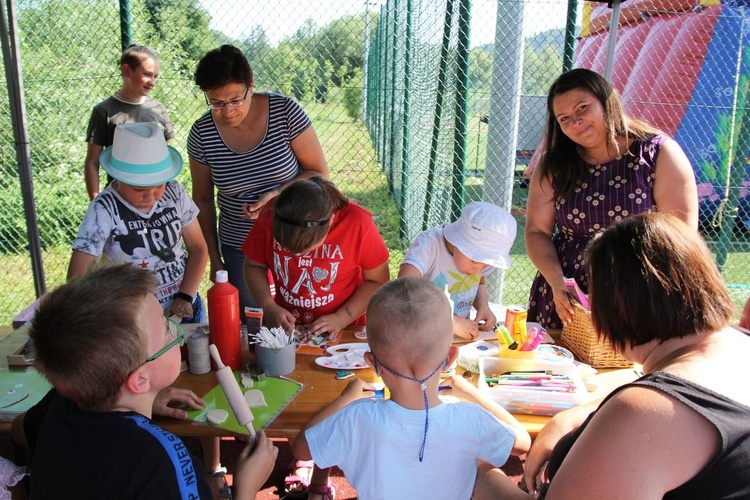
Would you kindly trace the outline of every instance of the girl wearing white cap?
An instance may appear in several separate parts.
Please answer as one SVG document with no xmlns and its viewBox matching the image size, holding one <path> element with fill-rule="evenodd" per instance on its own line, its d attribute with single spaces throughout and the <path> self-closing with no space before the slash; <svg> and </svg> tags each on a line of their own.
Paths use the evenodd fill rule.
<svg viewBox="0 0 750 500">
<path fill-rule="evenodd" d="M 475 339 L 480 330 L 491 330 L 497 321 L 489 306 L 484 278 L 495 268 L 508 269 L 511 263 L 509 253 L 516 236 L 517 224 L 512 215 L 498 206 L 484 202 L 472 202 L 467 205 L 456 222 L 435 227 L 418 235 L 406 255 L 399 271 L 399 277 L 408 276 L 424 277 L 449 292 L 453 308 L 453 324 L 454 334 L 464 339 Z M 472 306 L 478 311 L 474 320 L 469 318 Z"/>
</svg>

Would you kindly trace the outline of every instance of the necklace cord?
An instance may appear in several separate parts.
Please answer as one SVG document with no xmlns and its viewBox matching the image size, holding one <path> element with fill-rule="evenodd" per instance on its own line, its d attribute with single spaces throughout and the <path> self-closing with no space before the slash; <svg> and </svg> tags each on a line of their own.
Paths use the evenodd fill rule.
<svg viewBox="0 0 750 500">
<path fill-rule="evenodd" d="M 423 394 L 425 409 L 425 425 L 422 442 L 419 454 L 419 461 L 422 462 L 423 460 L 426 443 L 427 432 L 429 425 L 429 404 L 427 392 L 426 393 L 427 388 L 425 382 L 434 376 L 447 362 L 447 357 L 442 361 L 430 375 L 420 380 L 414 377 L 403 375 L 390 368 L 381 362 L 379 362 L 373 352 L 373 357 L 376 367 L 379 365 L 392 374 L 398 377 L 414 381 L 420 384 Z"/>
</svg>

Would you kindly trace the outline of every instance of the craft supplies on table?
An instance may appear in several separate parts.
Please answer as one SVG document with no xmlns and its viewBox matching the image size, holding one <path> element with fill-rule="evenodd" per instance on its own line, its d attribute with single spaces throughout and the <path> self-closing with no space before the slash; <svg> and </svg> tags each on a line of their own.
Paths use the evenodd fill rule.
<svg viewBox="0 0 750 500">
<path fill-rule="evenodd" d="M 532 351 L 521 351 L 504 348 L 500 348 L 497 357 L 497 366 L 500 373 L 513 371 L 560 370 L 562 369 L 567 370 L 572 368 L 574 364 L 574 359 L 572 353 L 565 348 L 555 345 L 542 344 Z"/>
<path fill-rule="evenodd" d="M 263 309 L 259 308 L 246 306 L 244 312 L 245 319 L 245 323 L 247 328 L 248 335 L 253 335 L 259 332 L 263 325 Z M 250 338 L 248 336 L 248 341 Z"/>
<path fill-rule="evenodd" d="M 367 365 L 364 359 L 364 355 L 369 349 L 368 343 L 349 343 L 331 346 L 324 350 L 331 356 L 321 356 L 316 358 L 315 361 L 319 366 L 338 370 L 345 369 L 349 370 L 367 368 Z"/>
<path fill-rule="evenodd" d="M 521 368 L 509 368 L 508 359 L 496 356 L 484 357 L 479 360 L 479 371 L 478 388 L 489 397 L 509 411 L 513 413 L 551 416 L 559 412 L 581 404 L 586 400 L 587 390 L 571 358 L 569 362 L 565 361 L 552 361 L 548 359 L 535 359 L 529 356 L 535 352 L 512 351 L 505 351 L 528 356 Z M 562 351 L 567 351 L 557 346 L 542 346 L 563 350 L 546 354 L 568 358 Z"/>
<path fill-rule="evenodd" d="M 292 343 L 283 346 L 279 348 L 272 348 L 264 347 L 261 343 L 255 347 L 256 362 L 261 369 L 269 376 L 281 376 L 286 375 L 294 371 L 296 364 L 296 345 Z"/>
<path fill-rule="evenodd" d="M 216 283 L 207 291 L 210 343 L 216 345 L 224 364 L 234 370 L 240 367 L 241 359 L 239 304 L 239 291 L 228 280 L 228 273 L 224 270 L 216 271 Z"/>
<path fill-rule="evenodd" d="M 209 353 L 209 327 L 207 324 L 194 323 L 181 325 L 186 339 L 188 354 L 188 367 L 191 373 L 198 375 L 208 373 L 211 369 L 211 361 Z"/>
<path fill-rule="evenodd" d="M 255 382 L 252 388 L 241 388 L 243 395 L 250 390 L 257 390 L 262 392 L 267 407 L 252 407 L 253 418 L 252 425 L 255 430 L 265 429 L 298 394 L 303 389 L 303 384 L 283 377 L 266 377 L 262 380 Z M 207 403 L 201 410 L 187 409 L 187 415 L 190 420 L 208 424 L 207 416 L 210 411 L 220 409 L 228 411 L 229 415 L 224 422 L 216 426 L 226 430 L 245 435 L 249 434 L 247 428 L 239 424 L 231 409 L 225 394 L 220 385 L 217 385 L 201 398 Z M 242 373 L 236 371 L 232 375 L 239 381 Z"/>
<path fill-rule="evenodd" d="M 328 347 L 336 345 L 340 342 L 340 333 L 331 335 L 330 333 L 326 332 L 314 335 L 308 332 L 305 327 L 301 327 L 297 337 L 297 353 L 305 355 L 314 355 L 319 356 L 324 354 Z"/>
<path fill-rule="evenodd" d="M 508 306 L 506 309 L 506 313 L 504 321 L 504 326 L 508 331 L 514 341 L 518 343 L 519 347 L 522 344 L 526 331 L 527 312 L 525 308 L 518 306 Z"/>
<path fill-rule="evenodd" d="M 457 364 L 473 373 L 479 373 L 479 359 L 483 357 L 497 355 L 499 351 L 498 345 L 493 344 L 482 340 L 463 345 L 458 348 Z"/>
<path fill-rule="evenodd" d="M 286 333 L 282 327 L 275 327 L 270 329 L 266 327 L 261 327 L 257 333 L 248 335 L 250 345 L 255 343 L 256 364 L 269 376 L 280 376 L 285 375 L 294 371 L 296 363 L 296 336 L 292 333 Z"/>
</svg>

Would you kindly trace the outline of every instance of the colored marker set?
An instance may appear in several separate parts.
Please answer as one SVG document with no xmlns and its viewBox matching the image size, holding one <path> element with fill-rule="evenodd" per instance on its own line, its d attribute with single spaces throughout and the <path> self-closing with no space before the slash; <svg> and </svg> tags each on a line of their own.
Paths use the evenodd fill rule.
<svg viewBox="0 0 750 500">
<path fill-rule="evenodd" d="M 577 386 L 569 375 L 554 374 L 549 371 L 523 371 L 519 372 L 510 372 L 499 375 L 496 373 L 484 378 L 489 387 L 501 386 L 516 387 L 522 387 L 528 390 L 554 392 L 576 392 Z"/>
<path fill-rule="evenodd" d="M 572 360 L 572 355 L 568 358 L 566 350 L 557 346 L 545 344 L 533 351 L 525 352 L 515 350 L 503 349 L 499 356 L 482 357 L 479 361 L 480 372 L 477 386 L 482 392 L 512 413 L 539 415 L 553 415 L 565 409 L 581 404 L 586 400 L 588 392 Z"/>
<path fill-rule="evenodd" d="M 546 331 L 544 328 L 532 327 L 525 333 L 519 331 L 513 336 L 505 326 L 497 324 L 495 330 L 500 345 L 507 347 L 508 349 L 522 351 L 532 351 L 537 348 L 545 337 Z"/>
</svg>

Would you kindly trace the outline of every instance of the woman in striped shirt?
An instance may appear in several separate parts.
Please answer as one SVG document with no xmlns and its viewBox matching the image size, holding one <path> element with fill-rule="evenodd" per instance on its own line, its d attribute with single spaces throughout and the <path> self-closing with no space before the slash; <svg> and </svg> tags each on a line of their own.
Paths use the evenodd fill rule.
<svg viewBox="0 0 750 500">
<path fill-rule="evenodd" d="M 239 49 L 228 44 L 207 53 L 199 62 L 194 81 L 204 93 L 209 110 L 193 124 L 188 139 L 188 151 L 192 180 L 193 197 L 200 210 L 198 218 L 208 246 L 212 280 L 217 270 L 227 269 L 231 283 L 240 290 L 240 311 L 255 304 L 243 278 L 244 255 L 240 249 L 261 208 L 296 178 L 307 178 L 315 175 L 328 176 L 328 168 L 321 146 L 310 119 L 296 102 L 279 94 L 253 92 L 253 73 L 248 61 Z M 218 192 L 218 201 L 214 199 L 215 187 Z M 216 203 L 219 208 L 218 231 Z"/>
</svg>

